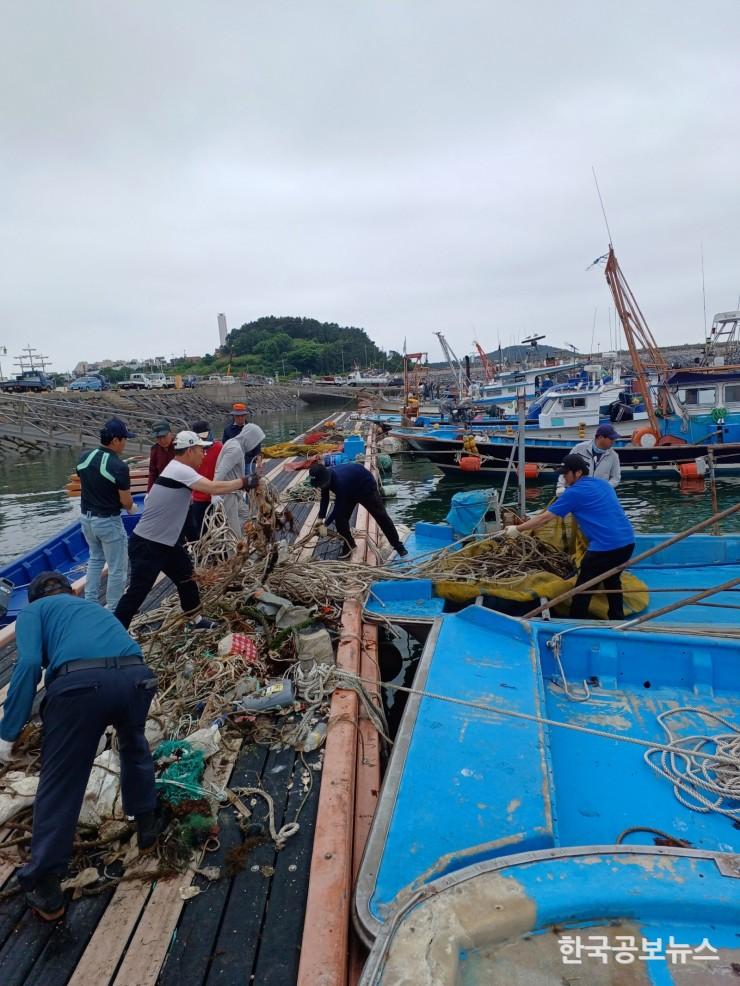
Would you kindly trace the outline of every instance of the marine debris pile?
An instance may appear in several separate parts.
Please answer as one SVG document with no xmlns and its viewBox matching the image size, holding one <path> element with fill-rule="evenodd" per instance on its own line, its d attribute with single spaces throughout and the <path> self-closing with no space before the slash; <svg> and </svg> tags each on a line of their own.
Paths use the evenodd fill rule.
<svg viewBox="0 0 740 986">
<path fill-rule="evenodd" d="M 302 807 L 320 769 L 331 696 L 336 687 L 355 689 L 366 713 L 382 735 L 388 734 L 383 710 L 375 704 L 359 679 L 348 676 L 335 666 L 335 647 L 340 635 L 341 604 L 348 593 L 362 594 L 378 569 L 341 562 L 300 560 L 307 538 L 288 544 L 293 524 L 289 509 L 281 506 L 275 489 L 266 481 L 252 497 L 252 517 L 238 544 L 223 521 L 221 507 L 213 511 L 205 537 L 194 547 L 204 612 L 219 621 L 218 630 L 194 631 L 173 597 L 137 617 L 131 628 L 158 680 L 158 695 L 151 709 L 146 731 L 156 766 L 159 800 L 167 826 L 159 841 L 157 861 L 140 861 L 134 823 L 124 817 L 120 789 L 120 767 L 115 733 L 104 736 L 87 788 L 77 834 L 69 884 L 78 893 L 96 893 L 121 880 L 146 879 L 197 867 L 202 853 L 217 846 L 220 808 L 233 805 L 249 845 L 271 840 L 279 850 L 298 829 Z M 40 757 L 40 727 L 26 729 L 16 747 L 21 754 L 9 770 L 0 770 L 0 861 L 15 866 L 25 861 L 30 841 L 33 800 L 37 789 Z M 296 813 L 277 829 L 271 796 L 262 788 L 227 787 L 230 770 L 243 743 L 297 751 L 304 794 Z M 257 799 L 267 802 L 268 825 L 256 827 L 250 820 Z"/>
</svg>

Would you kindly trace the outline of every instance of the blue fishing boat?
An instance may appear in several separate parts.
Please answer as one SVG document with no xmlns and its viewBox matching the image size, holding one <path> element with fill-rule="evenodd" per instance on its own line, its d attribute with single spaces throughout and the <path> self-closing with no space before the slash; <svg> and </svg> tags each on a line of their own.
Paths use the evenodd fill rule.
<svg viewBox="0 0 740 986">
<path fill-rule="evenodd" d="M 624 475 L 657 477 L 688 470 L 687 475 L 702 475 L 707 469 L 708 456 L 712 455 L 712 466 L 718 474 L 731 475 L 740 473 L 740 367 L 699 367 L 671 371 L 661 382 L 659 390 L 664 405 L 659 417 L 653 409 L 649 418 L 644 409 L 632 416 L 634 420 L 620 422 L 603 403 L 598 391 L 556 388 L 546 394 L 534 429 L 525 427 L 524 457 L 527 464 L 547 471 L 556 469 L 576 442 L 593 436 L 600 422 L 611 418 L 623 438 L 615 443 Z M 510 422 L 506 427 L 480 428 L 474 425 L 444 425 L 421 428 L 393 428 L 390 433 L 394 438 L 404 441 L 412 451 L 426 455 L 446 474 L 475 476 L 477 472 L 494 473 L 505 471 L 516 453 L 517 436 Z M 466 433 L 474 435 L 476 463 L 471 462 L 470 450 L 466 444 Z"/>
<path fill-rule="evenodd" d="M 640 616 L 679 603 L 704 590 L 729 583 L 740 576 L 740 534 L 713 535 L 696 533 L 664 548 L 640 561 L 639 556 L 675 538 L 671 532 L 635 535 L 634 563 L 627 570 L 645 591 L 632 593 L 625 602 L 635 604 L 626 610 L 630 617 Z M 461 540 L 470 537 L 485 538 L 501 526 L 500 509 L 495 490 L 477 490 L 455 494 L 446 523 L 417 522 L 404 544 L 409 554 L 404 564 L 418 560 L 442 549 L 459 550 Z M 427 578 L 401 580 L 380 580 L 372 585 L 365 601 L 364 612 L 367 619 L 395 623 L 424 639 L 425 631 L 438 616 L 460 608 L 438 591 L 438 586 Z M 740 588 L 733 587 L 655 618 L 656 624 L 735 628 L 740 626 Z M 484 606 L 522 617 L 539 604 L 541 596 L 533 589 L 517 602 L 507 597 L 507 593 L 488 594 L 479 588 L 480 600 Z"/>
<path fill-rule="evenodd" d="M 20 611 L 27 603 L 27 588 L 34 577 L 44 570 L 60 571 L 73 581 L 84 575 L 89 557 L 89 549 L 78 520 L 47 540 L 0 569 L 0 580 L 6 580 L 7 610 L 0 617 L 0 627 L 15 621 Z M 123 512 L 122 517 L 127 536 L 131 534 L 139 520 L 140 512 L 132 515 Z M 133 500 L 141 512 L 144 495 L 136 495 Z"/>
<path fill-rule="evenodd" d="M 740 802 L 737 798 L 740 641 L 680 633 L 624 631 L 602 626 L 516 620 L 472 605 L 461 612 L 436 619 L 426 644 L 388 767 L 357 882 L 355 909 L 357 930 L 373 949 L 362 981 L 364 986 L 571 982 L 598 983 L 680 983 L 707 980 L 687 978 L 686 964 L 667 953 L 677 945 L 696 976 L 708 969 L 730 976 L 740 960 Z M 649 967 L 647 943 L 660 939 Z M 631 961 L 636 978 L 618 978 Z M 669 743 L 683 751 L 672 758 L 663 748 Z M 612 968 L 608 975 L 598 955 L 606 955 Z"/>
</svg>

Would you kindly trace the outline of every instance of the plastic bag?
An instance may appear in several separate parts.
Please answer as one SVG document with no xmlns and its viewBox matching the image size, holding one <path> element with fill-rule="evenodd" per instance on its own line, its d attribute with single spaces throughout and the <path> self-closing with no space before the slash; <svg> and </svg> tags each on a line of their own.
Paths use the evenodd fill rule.
<svg viewBox="0 0 740 986">
<path fill-rule="evenodd" d="M 312 667 L 314 663 L 329 665 L 335 663 L 335 656 L 330 635 L 326 629 L 322 628 L 296 634 L 296 656 L 299 661 L 303 662 Z"/>
<path fill-rule="evenodd" d="M 105 819 L 124 819 L 124 814 L 121 801 L 120 780 L 120 763 L 118 755 L 114 750 L 106 750 L 95 759 L 86 788 L 79 818 L 80 824 L 98 828 Z"/>
<path fill-rule="evenodd" d="M 39 780 L 38 776 L 27 775 L 21 771 L 11 771 L 2 778 L 3 789 L 0 793 L 0 825 L 11 819 L 23 809 L 33 803 L 38 785 Z"/>
</svg>

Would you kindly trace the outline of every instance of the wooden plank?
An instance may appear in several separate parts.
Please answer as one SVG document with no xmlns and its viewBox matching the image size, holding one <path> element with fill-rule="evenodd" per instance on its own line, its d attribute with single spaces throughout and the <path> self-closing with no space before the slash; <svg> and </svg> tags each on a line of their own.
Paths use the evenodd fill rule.
<svg viewBox="0 0 740 986">
<path fill-rule="evenodd" d="M 153 886 L 150 882 L 120 883 L 108 907 L 76 969 L 72 981 L 76 986 L 104 986 L 119 969 L 114 982 L 125 986 L 135 983 L 141 986 L 144 982 L 155 982 L 183 903 L 179 896 L 179 887 L 192 881 L 192 874 L 188 876 L 182 874 L 168 881 L 160 881 Z M 218 782 L 226 783 L 240 747 L 227 750 L 218 769 Z M 155 979 L 143 979 L 141 985 L 135 977 L 138 969 L 149 960 Z M 119 978 L 125 965 L 127 974 L 133 974 L 129 980 Z M 156 860 L 149 860 L 141 866 L 156 868 Z M 169 927 L 169 935 L 164 934 Z"/>
<path fill-rule="evenodd" d="M 185 873 L 157 881 L 126 950 L 121 964 L 113 981 L 113 986 L 153 986 L 158 978 L 160 967 L 169 945 L 183 906 L 179 891 L 180 887 L 189 886 L 195 873 L 192 868 Z"/>
<path fill-rule="evenodd" d="M 275 868 L 276 854 L 272 843 L 268 842 L 253 849 L 249 854 L 247 867 L 234 877 L 205 986 L 242 986 L 250 980 L 260 943 L 260 934 L 271 885 L 271 877 L 260 872 L 260 867 Z M 287 781 L 292 771 L 295 754 L 292 749 L 271 751 L 262 774 L 262 786 L 274 799 L 275 829 L 282 827 L 287 796 Z M 264 798 L 256 797 L 254 807 L 247 795 L 244 800 L 251 811 L 254 822 L 266 824 L 268 813 Z"/>
<path fill-rule="evenodd" d="M 108 892 L 82 898 L 70 904 L 63 923 L 56 927 L 24 982 L 24 986 L 65 986 L 72 981 L 72 974 L 81 954 L 84 950 L 101 915 L 105 911 L 113 892 Z"/>
<path fill-rule="evenodd" d="M 158 986 L 201 986 L 208 972 L 224 911 L 231 889 L 231 878 L 224 877 L 209 886 L 206 891 L 186 904 L 175 936 L 162 968 Z M 222 810 L 219 815 L 219 850 L 209 853 L 205 861 L 206 865 L 224 867 L 227 853 L 242 844 L 243 836 L 236 813 L 231 806 Z M 258 783 L 269 753 L 265 747 L 250 744 L 242 749 L 230 781 L 231 786 L 254 786 Z M 207 882 L 203 877 L 197 877 L 194 884 L 206 888 Z"/>
<path fill-rule="evenodd" d="M 123 960 L 113 981 L 113 986 L 148 986 L 155 983 L 169 946 L 184 903 L 179 894 L 180 887 L 189 886 L 194 875 L 194 867 L 185 873 L 156 883 L 125 953 Z M 241 741 L 225 751 L 217 767 L 208 767 L 206 777 L 222 785 L 227 783 L 241 745 Z"/>
<path fill-rule="evenodd" d="M 114 974 L 133 931 L 152 890 L 152 884 L 144 881 L 118 884 L 108 905 L 74 971 L 70 981 L 75 986 L 104 986 L 109 983 Z M 156 862 L 152 860 L 146 864 L 153 870 L 156 866 Z"/>
<path fill-rule="evenodd" d="M 27 977 L 35 962 L 54 932 L 56 925 L 40 921 L 31 911 L 25 909 L 20 919 L 0 951 L 0 982 L 5 986 L 23 986 Z"/>
<path fill-rule="evenodd" d="M 304 755 L 314 782 L 299 818 L 299 829 L 277 856 L 274 875 L 270 889 L 266 919 L 262 930 L 260 946 L 254 973 L 254 983 L 260 986 L 282 986 L 296 982 L 299 963 L 312 849 L 322 773 L 310 770 L 310 765 L 319 760 L 319 751 Z M 289 822 L 294 820 L 304 794 L 301 778 L 304 767 L 303 761 L 298 756 L 295 761 L 285 818 Z"/>
</svg>

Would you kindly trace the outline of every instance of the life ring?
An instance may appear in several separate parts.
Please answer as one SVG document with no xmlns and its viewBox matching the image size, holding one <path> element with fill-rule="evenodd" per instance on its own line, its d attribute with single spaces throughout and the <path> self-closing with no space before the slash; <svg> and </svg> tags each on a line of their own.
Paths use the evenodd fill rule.
<svg viewBox="0 0 740 986">
<path fill-rule="evenodd" d="M 688 444 L 687 440 L 673 435 L 665 435 L 660 438 L 657 444 L 659 447 L 668 446 L 676 446 Z"/>
<path fill-rule="evenodd" d="M 658 433 L 655 429 L 648 427 L 635 429 L 631 437 L 631 441 L 632 445 L 643 448 L 651 448 L 656 446 L 660 437 Z"/>
<path fill-rule="evenodd" d="M 716 423 L 724 422 L 728 416 L 728 412 L 726 408 L 722 407 L 717 407 L 712 410 L 710 415 L 713 422 Z"/>
</svg>

